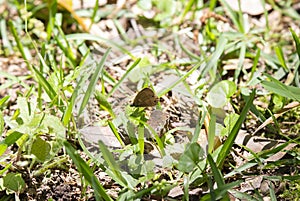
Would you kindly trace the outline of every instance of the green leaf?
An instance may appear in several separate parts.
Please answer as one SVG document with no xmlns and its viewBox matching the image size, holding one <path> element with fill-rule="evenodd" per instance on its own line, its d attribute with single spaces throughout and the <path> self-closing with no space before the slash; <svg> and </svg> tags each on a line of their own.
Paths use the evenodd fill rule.
<svg viewBox="0 0 300 201">
<path fill-rule="evenodd" d="M 55 91 L 48 81 L 45 78 L 41 72 L 34 67 L 33 66 L 33 70 L 36 76 L 37 81 L 44 89 L 47 94 L 52 101 L 57 95 Z"/>
<path fill-rule="evenodd" d="M 265 80 L 261 81 L 262 85 L 269 91 L 277 94 L 284 97 L 300 102 L 300 88 L 291 86 L 287 86 L 271 76 L 267 74 L 263 74 L 268 77 L 271 81 L 267 81 Z"/>
<path fill-rule="evenodd" d="M 2 156 L 5 152 L 8 146 L 6 145 L 8 144 L 0 143 L 0 156 Z"/>
<path fill-rule="evenodd" d="M 216 165 L 211 155 L 209 153 L 207 156 L 207 159 L 211 167 L 212 172 L 213 174 L 218 187 L 222 187 L 225 183 L 224 179 L 220 171 Z"/>
<path fill-rule="evenodd" d="M 275 52 L 280 63 L 284 69 L 286 71 L 288 71 L 289 70 L 286 64 L 282 49 L 280 46 L 276 46 L 275 48 Z"/>
<path fill-rule="evenodd" d="M 0 107 L 2 107 L 6 101 L 11 97 L 7 95 L 8 96 L 6 96 L 1 99 L 0 100 Z"/>
<path fill-rule="evenodd" d="M 182 155 L 180 156 L 178 165 L 177 166 L 178 170 L 188 173 L 192 171 L 199 162 L 204 159 L 204 151 L 200 145 L 196 142 L 189 144 Z"/>
<path fill-rule="evenodd" d="M 212 72 L 214 74 L 216 74 L 216 68 L 220 58 L 223 53 L 228 42 L 228 39 L 223 36 L 225 35 L 221 35 L 218 41 L 218 43 L 216 49 L 216 50 L 211 57 L 211 58 L 204 68 L 202 73 L 200 73 L 205 75 L 205 74 L 212 69 L 213 69 Z"/>
<path fill-rule="evenodd" d="M 0 135 L 1 137 L 4 130 L 4 120 L 3 115 L 1 110 L 0 113 Z"/>
<path fill-rule="evenodd" d="M 19 193 L 23 191 L 25 187 L 25 183 L 20 173 L 8 173 L 3 179 L 3 184 L 6 188 Z"/>
<path fill-rule="evenodd" d="M 94 174 L 91 169 L 86 163 L 80 156 L 74 148 L 66 141 L 64 143 L 66 150 L 68 154 L 72 159 L 78 169 L 79 172 L 82 173 L 85 178 L 93 188 L 94 190 L 95 196 L 97 201 L 102 199 L 100 198 L 102 198 L 106 201 L 111 201 L 113 200 L 106 192 L 104 188 L 100 183 L 96 176 Z"/>
<path fill-rule="evenodd" d="M 140 8 L 144 10 L 150 10 L 152 7 L 152 1 L 146 0 L 139 0 L 138 3 L 137 3 Z"/>
<path fill-rule="evenodd" d="M 229 115 L 225 117 L 224 121 L 225 129 L 224 127 L 221 131 L 221 136 L 228 136 L 231 131 L 235 125 L 239 117 L 239 115 L 235 113 L 233 113 L 229 114 Z"/>
<path fill-rule="evenodd" d="M 115 115 L 112 108 L 110 103 L 107 101 L 107 97 L 104 95 L 98 90 L 96 90 L 95 93 L 95 97 L 98 102 L 98 103 L 100 107 L 108 112 L 109 112 L 109 113 L 114 120 L 115 116 Z"/>
<path fill-rule="evenodd" d="M 215 136 L 216 132 L 215 134 L 216 128 L 216 116 L 215 114 L 211 114 L 210 117 L 209 125 L 208 138 L 208 153 L 212 153 L 213 149 L 214 149 L 215 141 Z"/>
<path fill-rule="evenodd" d="M 43 162 L 49 158 L 50 154 L 51 147 L 50 144 L 39 137 L 37 137 L 35 141 L 33 143 L 31 149 L 31 153 L 35 155 L 39 161 Z"/>
<path fill-rule="evenodd" d="M 112 154 L 108 149 L 104 143 L 100 140 L 98 143 L 104 159 L 108 165 L 109 170 L 112 171 L 112 172 L 121 185 L 125 187 L 128 187 L 128 184 L 126 180 L 121 173 L 121 170 L 119 166 L 116 162 Z"/>
<path fill-rule="evenodd" d="M 299 38 L 295 32 L 291 29 L 290 28 L 290 32 L 291 32 L 296 45 L 297 54 L 300 61 L 300 42 Z"/>
<path fill-rule="evenodd" d="M 34 112 L 36 109 L 36 102 L 31 101 L 33 102 L 28 101 L 25 97 L 18 97 L 17 101 L 17 105 L 20 110 L 20 114 L 19 115 L 22 119 L 24 123 L 28 123 L 31 122 L 34 116 Z"/>
<path fill-rule="evenodd" d="M 23 134 L 19 132 L 15 131 L 14 131 L 11 133 L 8 132 L 6 137 L 4 141 L 4 143 L 8 146 L 12 145 L 14 143 L 22 136 L 23 136 Z"/>
<path fill-rule="evenodd" d="M 207 194 L 203 196 L 200 200 L 201 201 L 205 201 L 218 200 L 227 201 L 231 200 L 229 198 L 224 196 L 225 193 L 228 193 L 228 191 L 233 189 L 235 187 L 241 184 L 243 182 L 241 181 L 236 181 L 226 184 L 222 185 L 224 186 L 219 187 L 213 191 L 213 193 L 215 196 L 214 200 L 213 198 L 212 200 L 212 192 L 211 194 Z"/>
<path fill-rule="evenodd" d="M 76 100 L 81 91 L 83 91 L 83 90 L 90 75 L 90 73 L 83 73 L 83 75 L 82 75 L 77 83 L 77 85 L 74 90 L 71 97 L 66 109 L 63 115 L 62 121 L 64 126 L 67 126 L 72 116 L 72 113 L 75 103 Z M 90 70 L 88 71 L 91 72 L 91 68 L 89 64 L 86 68 Z"/>
<path fill-rule="evenodd" d="M 46 128 L 48 128 L 48 132 L 52 134 L 55 134 L 56 138 L 56 140 L 60 140 L 65 139 L 65 135 L 66 129 L 63 125 L 59 118 L 55 116 L 46 114 L 42 120 L 42 125 Z"/>
<path fill-rule="evenodd" d="M 237 121 L 234 126 L 228 137 L 224 143 L 218 156 L 217 163 L 219 168 L 222 165 L 226 157 L 229 153 L 235 140 L 238 133 L 241 127 L 241 126 L 245 119 L 247 115 L 248 111 L 253 103 L 253 102 L 255 95 L 255 89 L 250 95 L 250 96 L 247 100 L 246 104 L 243 109 L 238 120 Z"/>
<path fill-rule="evenodd" d="M 10 20 L 9 19 L 8 24 L 11 30 L 11 32 L 14 38 L 18 48 L 27 66 L 31 71 L 32 69 L 30 62 L 29 62 L 31 57 L 26 54 L 28 52 L 26 52 L 24 47 L 21 41 L 20 35 L 18 33 L 14 24 L 14 21 Z"/>
<path fill-rule="evenodd" d="M 228 101 L 231 96 L 235 93 L 236 89 L 237 88 L 235 83 L 231 81 L 225 80 L 223 80 L 212 87 L 210 91 L 208 92 L 207 99 L 208 103 L 213 107 L 218 108 L 222 108 Z"/>
<path fill-rule="evenodd" d="M 102 58 L 100 62 L 97 66 L 95 70 L 94 74 L 93 74 L 91 79 L 87 90 L 83 98 L 83 100 L 80 106 L 79 113 L 78 111 L 78 116 L 80 116 L 80 115 L 83 111 L 88 102 L 89 99 L 93 93 L 94 90 L 97 83 L 99 77 L 101 73 L 105 62 L 108 55 L 110 51 L 110 47 L 105 53 Z"/>
</svg>

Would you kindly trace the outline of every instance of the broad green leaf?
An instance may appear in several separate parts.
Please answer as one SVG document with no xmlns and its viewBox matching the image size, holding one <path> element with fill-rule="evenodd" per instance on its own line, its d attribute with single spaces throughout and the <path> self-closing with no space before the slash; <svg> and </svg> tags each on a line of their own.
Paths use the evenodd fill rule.
<svg viewBox="0 0 300 201">
<path fill-rule="evenodd" d="M 234 82 L 226 80 L 223 80 L 212 87 L 210 91 L 208 92 L 207 99 L 208 102 L 212 107 L 219 108 L 223 107 L 228 101 L 231 96 L 235 93 L 236 89 L 236 85 Z"/>
<path fill-rule="evenodd" d="M 177 166 L 178 170 L 182 171 L 187 173 L 192 171 L 199 162 L 204 159 L 204 151 L 200 145 L 196 142 L 189 144 L 182 155 L 180 156 L 178 165 Z"/>
<path fill-rule="evenodd" d="M 291 86 L 287 86 L 271 76 L 267 74 L 263 74 L 268 77 L 271 81 L 267 81 L 265 80 L 261 81 L 262 85 L 269 91 L 277 94 L 284 97 L 300 102 L 300 88 Z"/>
<path fill-rule="evenodd" d="M 224 143 L 218 156 L 217 163 L 219 168 L 222 165 L 226 157 L 229 153 L 235 140 L 238 133 L 241 127 L 241 126 L 245 119 L 247 115 L 248 111 L 253 103 L 253 102 L 255 95 L 255 89 L 250 95 L 247 100 L 246 104 L 243 109 L 240 115 L 240 116 L 235 124 L 228 137 Z"/>
<path fill-rule="evenodd" d="M 3 179 L 3 183 L 4 187 L 13 191 L 19 193 L 23 191 L 25 187 L 25 183 L 20 173 L 8 173 Z"/>
<path fill-rule="evenodd" d="M 29 101 L 24 97 L 18 97 L 17 101 L 17 105 L 20 110 L 20 114 L 19 115 L 22 119 L 24 123 L 28 123 L 28 122 L 32 121 L 33 115 L 34 117 L 34 111 L 35 113 L 37 103 L 33 101 Z"/>
<path fill-rule="evenodd" d="M 228 136 L 231 131 L 235 125 L 239 117 L 239 115 L 235 113 L 232 113 L 225 117 L 224 121 L 225 129 L 224 127 L 221 131 L 221 136 Z"/>
<path fill-rule="evenodd" d="M 23 134 L 19 132 L 15 131 L 11 132 L 13 133 L 8 132 L 6 137 L 4 141 L 4 143 L 8 146 L 9 146 L 16 142 Z"/>
<path fill-rule="evenodd" d="M 39 161 L 43 162 L 47 160 L 49 158 L 50 154 L 51 147 L 50 144 L 39 137 L 37 137 L 35 141 L 33 143 L 31 149 L 31 153 L 35 155 Z"/>
<path fill-rule="evenodd" d="M 42 121 L 42 125 L 46 128 L 47 128 L 47 132 L 52 133 L 50 134 L 55 134 L 56 138 L 57 136 L 56 140 L 66 139 L 65 138 L 66 129 L 63 125 L 59 118 L 55 116 L 46 114 L 43 119 Z"/>
</svg>

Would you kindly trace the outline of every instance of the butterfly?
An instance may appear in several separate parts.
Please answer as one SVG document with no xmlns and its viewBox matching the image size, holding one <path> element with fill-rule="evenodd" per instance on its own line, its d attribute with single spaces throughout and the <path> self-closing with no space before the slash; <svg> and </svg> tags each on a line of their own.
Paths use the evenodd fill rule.
<svg viewBox="0 0 300 201">
<path fill-rule="evenodd" d="M 158 103 L 159 99 L 155 94 L 153 90 L 149 88 L 145 88 L 138 92 L 135 98 L 134 99 L 133 104 L 132 102 L 131 106 L 138 107 L 149 107 L 154 106 Z"/>
</svg>

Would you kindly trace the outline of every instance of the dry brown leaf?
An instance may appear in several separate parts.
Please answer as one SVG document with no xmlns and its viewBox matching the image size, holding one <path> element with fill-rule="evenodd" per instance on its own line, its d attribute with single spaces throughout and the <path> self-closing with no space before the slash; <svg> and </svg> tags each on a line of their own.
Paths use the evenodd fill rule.
<svg viewBox="0 0 300 201">
<path fill-rule="evenodd" d="M 260 137 L 254 136 L 250 134 L 246 133 L 246 131 L 240 131 L 237 136 L 235 143 L 238 144 L 246 146 L 249 149 L 255 153 L 258 153 L 264 150 L 274 149 L 275 148 L 281 145 L 287 141 L 281 140 L 276 140 Z M 285 151 L 290 150 L 297 144 L 293 143 L 292 143 L 287 146 L 281 151 L 273 155 L 265 160 L 266 162 L 270 161 L 276 161 L 282 158 L 286 153 Z M 242 154 L 244 158 L 250 157 L 251 153 L 244 151 Z"/>
</svg>

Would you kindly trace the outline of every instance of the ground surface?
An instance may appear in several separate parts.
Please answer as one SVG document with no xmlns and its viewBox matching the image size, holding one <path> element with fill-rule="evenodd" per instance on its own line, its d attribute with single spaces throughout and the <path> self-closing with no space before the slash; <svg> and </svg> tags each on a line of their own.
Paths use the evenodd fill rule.
<svg viewBox="0 0 300 201">
<path fill-rule="evenodd" d="M 170 13 L 158 9 L 142 10 L 135 1 L 118 1 L 119 5 L 112 2 L 104 3 L 100 2 L 99 12 L 102 19 L 98 19 L 88 32 L 86 23 L 75 17 L 73 11 L 68 9 L 60 2 L 61 11 L 70 22 L 63 24 L 62 28 L 65 33 L 87 32 L 107 39 L 91 43 L 92 60 L 85 61 L 86 67 L 92 62 L 100 61 L 108 47 L 112 47 L 104 68 L 106 73 L 110 75 L 97 83 L 96 89 L 103 90 L 108 94 L 114 89 L 118 80 L 123 80 L 112 95 L 106 97 L 116 118 L 106 109 L 102 109 L 94 96 L 90 99 L 81 117 L 76 117 L 83 98 L 79 96 L 74 107 L 74 122 L 70 123 L 77 129 L 68 129 L 68 140 L 79 152 L 81 157 L 86 161 L 109 195 L 115 199 L 127 190 L 102 169 L 103 160 L 99 150 L 98 139 L 102 140 L 112 150 L 124 149 L 128 152 L 113 151 L 115 159 L 124 170 L 132 168 L 130 163 L 124 164 L 122 158 L 128 159 L 136 147 L 132 148 L 129 133 L 133 123 L 122 118 L 136 115 L 130 105 L 138 91 L 147 83 L 160 98 L 160 107 L 149 107 L 144 114 L 148 124 L 156 131 L 161 139 L 170 135 L 172 139 L 165 146 L 166 155 L 175 163 L 191 139 L 201 118 L 200 112 L 203 105 L 207 104 L 207 94 L 213 85 L 221 80 L 233 80 L 238 66 L 242 66 L 241 74 L 235 81 L 239 87 L 226 106 L 216 112 L 217 123 L 224 126 L 224 115 L 234 113 L 240 114 L 246 103 L 242 96 L 243 90 L 257 88 L 257 95 L 254 103 L 260 111 L 270 110 L 262 113 L 267 117 L 263 121 L 251 111 L 248 115 L 237 135 L 229 155 L 225 160 L 222 175 L 228 183 L 240 180 L 241 184 L 231 188 L 229 199 L 239 198 L 236 192 L 247 193 L 260 200 L 264 197 L 271 199 L 270 187 L 278 199 L 299 199 L 299 180 L 295 180 L 299 174 L 300 155 L 299 153 L 300 109 L 298 101 L 270 96 L 261 85 L 252 85 L 248 83 L 257 49 L 261 50 L 261 58 L 256 69 L 258 73 L 268 72 L 285 82 L 297 86 L 299 75 L 298 63 L 294 61 L 296 56 L 294 44 L 289 29 L 293 29 L 299 36 L 299 19 L 287 14 L 291 9 L 298 14 L 299 2 L 293 1 L 288 8 L 277 2 L 278 7 L 270 6 L 265 12 L 260 10 L 259 6 L 247 5 L 243 9 L 245 24 L 244 28 L 250 30 L 247 34 L 231 33 L 238 29 L 230 16 L 230 12 L 224 8 L 224 3 L 218 4 L 217 9 L 211 12 L 206 5 L 192 20 L 192 12 L 188 12 L 181 22 L 179 14 Z M 26 184 L 25 190 L 17 194 L 10 193 L 1 185 L 0 197 L 11 199 L 16 195 L 22 200 L 95 200 L 93 189 L 78 171 L 78 168 L 66 153 L 65 147 L 58 151 L 51 162 L 39 163 L 33 160 L 25 146 L 21 149 L 19 144 L 14 144 L 8 148 L 2 156 L 0 166 L 3 171 L 11 163 L 8 171 L 20 173 Z M 8 55 L 1 51 L 0 60 L 0 98 L 10 95 L 9 101 L 5 106 L 1 106 L 3 116 L 11 119 L 19 108 L 16 103 L 20 94 L 29 93 L 28 97 L 38 97 L 37 92 L 30 94 L 30 87 L 37 84 L 26 64 L 18 51 L 14 51 Z M 176 180 L 178 185 L 164 192 L 163 190 L 143 194 L 141 200 L 184 199 L 183 178 L 177 177 L 181 172 L 174 165 L 168 166 L 160 155 L 157 141 L 151 137 L 151 131 L 145 129 L 145 164 L 151 163 L 155 174 L 158 178 L 146 174 L 150 179 L 146 179 L 134 188 L 136 193 L 155 186 L 154 181 L 170 184 Z M 208 73 L 204 76 L 200 76 L 203 71 L 197 69 L 176 85 L 172 85 L 186 75 L 200 60 L 208 63 L 220 43 L 219 38 L 223 32 L 236 38 L 232 46 L 227 46 L 222 56 L 217 58 L 215 74 Z M 191 200 L 198 200 L 210 191 L 209 185 L 201 181 L 207 179 L 203 176 L 190 186 L 188 193 Z M 267 56 L 274 56 L 274 45 L 282 48 L 290 66 L 290 73 L 282 72 L 277 62 Z M 38 26 L 48 21 L 36 13 L 29 33 L 41 40 L 46 28 Z M 208 142 L 209 123 L 204 123 L 199 132 L 198 144 L 207 152 Z M 13 19 L 19 17 L 17 6 L 3 3 L 0 8 L 11 11 L 0 19 Z M 103 122 L 109 119 L 113 122 L 126 145 L 125 149 L 116 139 L 111 126 Z M 288 142 L 286 147 L 262 159 L 258 155 L 265 150 L 271 150 Z M 54 107 L 50 104 L 42 108 L 60 119 L 63 115 L 57 110 L 61 105 Z M 135 58 L 142 58 L 139 68 L 134 69 L 124 78 Z M 256 164 L 230 177 L 234 169 L 251 162 Z M 221 146 L 229 136 L 216 136 L 214 150 Z M 248 55 L 241 59 L 240 41 L 245 42 Z M 3 139 L 14 126 L 5 123 Z M 80 68 L 77 82 L 89 69 Z M 86 4 L 73 9 L 80 11 L 90 9 Z M 59 64 L 59 55 L 66 53 L 60 49 L 54 55 Z M 63 74 L 73 74 L 73 69 L 65 68 Z M 217 177 L 211 171 L 211 167 L 206 169 L 210 177 Z M 275 120 L 269 113 L 282 114 Z M 39 176 L 34 173 L 49 165 Z M 33 57 L 32 64 L 38 65 L 40 61 Z M 36 50 L 30 45 L 29 51 L 36 55 Z M 235 2 L 227 2 L 232 6 L 236 6 Z M 269 26 L 266 28 L 266 12 Z M 61 163 L 53 165 L 53 161 L 61 161 Z M 276 102 L 281 104 L 276 110 Z M 136 126 L 132 131 L 139 132 Z M 284 176 L 293 176 L 290 180 Z M 166 16 L 157 17 L 159 13 Z M 88 79 L 86 86 L 92 81 Z M 256 156 L 250 161 L 250 156 Z M 68 84 L 74 86 L 76 82 Z M 289 80 L 292 75 L 295 79 Z M 13 37 L 9 34 L 11 42 Z"/>
</svg>

